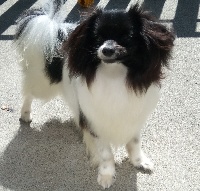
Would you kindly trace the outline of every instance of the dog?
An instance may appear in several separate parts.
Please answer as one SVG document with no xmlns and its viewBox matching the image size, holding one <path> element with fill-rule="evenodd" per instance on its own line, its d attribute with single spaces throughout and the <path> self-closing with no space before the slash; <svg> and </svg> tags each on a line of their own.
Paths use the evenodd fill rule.
<svg viewBox="0 0 200 191">
<path fill-rule="evenodd" d="M 34 99 L 49 100 L 61 94 L 72 111 L 76 125 L 82 129 L 84 141 L 92 159 L 93 164 L 98 165 L 98 175 L 97 182 L 104 188 L 108 188 L 115 182 L 115 163 L 110 144 L 118 146 L 125 145 L 129 156 L 130 162 L 137 168 L 153 171 L 153 164 L 149 158 L 145 155 L 141 148 L 141 129 L 144 125 L 148 117 L 156 106 L 159 99 L 160 83 L 163 78 L 163 68 L 168 66 L 169 61 L 174 44 L 175 37 L 173 29 L 168 28 L 159 22 L 150 12 L 143 10 L 142 6 L 136 4 L 131 6 L 129 10 L 105 10 L 98 8 L 88 15 L 89 16 L 80 22 L 74 23 L 67 23 L 60 13 L 62 5 L 59 0 L 54 0 L 37 9 L 30 9 L 24 12 L 17 21 L 17 28 L 15 37 L 15 41 L 18 51 L 22 58 L 20 63 L 23 68 L 23 92 L 24 100 L 21 112 L 21 119 L 26 122 L 31 122 L 31 104 Z"/>
</svg>

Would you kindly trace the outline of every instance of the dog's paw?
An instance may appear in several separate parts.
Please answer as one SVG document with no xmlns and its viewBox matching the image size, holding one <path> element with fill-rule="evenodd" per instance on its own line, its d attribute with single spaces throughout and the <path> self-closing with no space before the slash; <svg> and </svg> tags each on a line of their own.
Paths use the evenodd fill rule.
<svg viewBox="0 0 200 191">
<path fill-rule="evenodd" d="M 28 111 L 23 112 L 21 113 L 21 117 L 20 120 L 21 120 L 28 123 L 32 122 L 32 120 L 31 113 Z"/>
<path fill-rule="evenodd" d="M 136 162 L 134 165 L 134 167 L 140 171 L 142 171 L 142 172 L 151 174 L 153 171 L 153 167 L 154 167 L 153 163 L 149 160 L 144 161 Z"/>
<path fill-rule="evenodd" d="M 131 160 L 131 161 L 135 168 L 145 173 L 151 174 L 153 172 L 153 168 L 154 166 L 150 159 L 148 158 L 143 154 L 142 156 L 137 158 L 133 160 Z"/>
<path fill-rule="evenodd" d="M 99 185 L 100 185 L 105 189 L 110 187 L 115 181 L 115 175 L 107 174 L 99 174 L 97 180 Z"/>
</svg>

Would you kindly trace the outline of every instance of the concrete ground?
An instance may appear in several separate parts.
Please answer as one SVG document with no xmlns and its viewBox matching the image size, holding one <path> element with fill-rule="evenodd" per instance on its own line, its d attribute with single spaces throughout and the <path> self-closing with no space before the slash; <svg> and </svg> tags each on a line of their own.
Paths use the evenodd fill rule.
<svg viewBox="0 0 200 191">
<path fill-rule="evenodd" d="M 22 11 L 38 3 L 36 0 L 1 0 L 0 3 L 0 191 L 95 191 L 102 190 L 96 181 L 97 171 L 90 167 L 81 138 L 75 127 L 69 111 L 61 99 L 57 98 L 46 104 L 35 101 L 33 105 L 33 121 L 30 125 L 22 123 L 19 120 L 22 98 L 20 93 L 21 89 L 21 69 L 17 63 L 17 57 L 12 40 L 15 27 L 14 22 Z M 121 163 L 119 162 L 127 156 L 123 149 L 119 149 L 115 154 L 118 162 L 117 169 L 117 179 L 114 185 L 108 190 L 115 191 L 200 191 L 200 66 L 200 0 L 144 0 L 146 6 L 154 12 L 163 22 L 174 26 L 177 36 L 172 60 L 170 62 L 170 70 L 166 71 L 167 77 L 162 84 L 162 93 L 161 98 L 156 110 L 150 117 L 146 126 L 143 131 L 143 145 L 144 149 L 152 159 L 155 165 L 155 169 L 152 175 L 143 174 L 137 171 L 131 166 L 127 160 Z M 126 8 L 129 3 L 134 3 L 134 0 L 104 0 L 103 2 L 95 1 L 95 4 L 102 3 L 107 9 L 114 8 Z M 68 20 L 78 20 L 78 7 L 75 0 L 68 0 L 66 4 L 66 13 L 69 13 Z"/>
</svg>

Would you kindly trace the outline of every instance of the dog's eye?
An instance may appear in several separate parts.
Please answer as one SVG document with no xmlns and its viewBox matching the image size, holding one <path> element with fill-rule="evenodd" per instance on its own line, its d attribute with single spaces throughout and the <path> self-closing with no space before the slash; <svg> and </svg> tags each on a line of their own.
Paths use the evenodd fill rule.
<svg viewBox="0 0 200 191">
<path fill-rule="evenodd" d="M 96 38 L 98 42 L 103 42 L 104 40 L 103 36 L 99 34 L 98 35 L 97 33 Z"/>
<path fill-rule="evenodd" d="M 127 35 L 126 35 L 121 38 L 123 42 L 124 41 L 130 41 L 131 40 L 131 36 Z"/>
<path fill-rule="evenodd" d="M 97 42 L 102 43 L 104 41 L 102 37 L 100 36 L 97 37 Z"/>
</svg>

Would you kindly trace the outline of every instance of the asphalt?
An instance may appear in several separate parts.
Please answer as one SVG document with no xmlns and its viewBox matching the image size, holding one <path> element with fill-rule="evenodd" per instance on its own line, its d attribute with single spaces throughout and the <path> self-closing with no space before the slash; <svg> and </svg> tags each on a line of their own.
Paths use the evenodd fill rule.
<svg viewBox="0 0 200 191">
<path fill-rule="evenodd" d="M 15 27 L 14 22 L 24 9 L 28 8 L 38 3 L 36 0 L 1 0 L 0 3 L 0 191 L 95 191 L 102 190 L 96 181 L 97 171 L 91 167 L 85 152 L 85 146 L 82 142 L 82 137 L 75 127 L 69 110 L 59 97 L 45 104 L 39 101 L 35 101 L 33 105 L 33 121 L 30 125 L 19 122 L 20 108 L 22 103 L 21 88 L 21 69 L 18 64 L 18 59 L 12 40 Z M 143 131 L 143 147 L 154 162 L 155 168 L 153 174 L 149 175 L 137 171 L 131 166 L 126 158 L 126 154 L 123 149 L 119 149 L 115 154 L 116 160 L 118 161 L 117 170 L 117 178 L 115 184 L 108 190 L 113 191 L 200 191 L 200 66 L 200 25 L 199 0 L 145 0 L 146 7 L 153 11 L 163 22 L 174 26 L 177 36 L 173 53 L 173 57 L 170 61 L 170 70 L 166 70 L 166 78 L 162 83 L 162 92 L 160 101 L 155 111 L 149 119 Z M 76 5 L 74 0 L 68 0 L 65 13 L 69 13 L 68 20 L 74 21 L 78 20 L 80 7 Z M 105 0 L 101 1 L 102 5 L 106 5 L 105 9 L 118 8 L 126 8 L 131 0 Z M 99 2 L 95 0 L 95 5 Z M 124 158 L 125 162 L 121 162 Z"/>
</svg>

